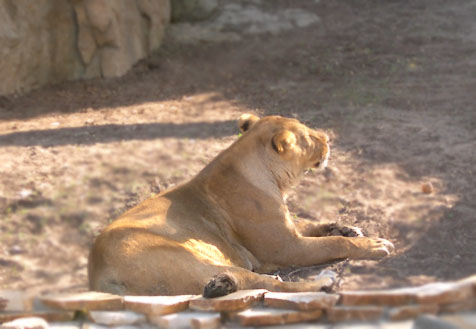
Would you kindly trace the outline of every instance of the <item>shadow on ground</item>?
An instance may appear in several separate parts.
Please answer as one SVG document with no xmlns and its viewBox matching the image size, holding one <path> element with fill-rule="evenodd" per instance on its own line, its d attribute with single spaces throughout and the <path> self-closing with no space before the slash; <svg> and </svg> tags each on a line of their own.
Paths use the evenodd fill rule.
<svg viewBox="0 0 476 329">
<path fill-rule="evenodd" d="M 218 122 L 199 122 L 178 124 L 172 123 L 152 123 L 124 125 L 113 124 L 89 126 L 65 128 L 23 131 L 0 135 L 0 146 L 20 146 L 24 147 L 33 146 L 39 146 L 48 147 L 66 145 L 89 145 L 97 143 L 109 143 L 121 141 L 136 140 L 149 140 L 161 138 L 220 138 L 233 134 L 233 129 L 236 124 L 233 120 Z"/>
</svg>

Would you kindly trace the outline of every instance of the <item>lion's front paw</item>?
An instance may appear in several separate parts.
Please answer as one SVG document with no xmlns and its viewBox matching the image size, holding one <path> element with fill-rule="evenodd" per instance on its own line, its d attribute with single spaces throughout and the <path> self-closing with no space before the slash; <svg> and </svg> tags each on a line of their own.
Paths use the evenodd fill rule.
<svg viewBox="0 0 476 329">
<path fill-rule="evenodd" d="M 374 251 L 378 258 L 384 257 L 389 255 L 394 252 L 395 248 L 392 242 L 389 241 L 385 239 L 379 238 L 375 239 L 374 240 L 376 241 L 373 247 L 374 248 L 373 252 Z"/>
<path fill-rule="evenodd" d="M 332 236 L 356 237 L 362 237 L 364 236 L 362 232 L 358 227 L 350 226 L 343 226 L 335 224 L 330 224 L 329 227 L 329 235 Z"/>
<path fill-rule="evenodd" d="M 379 238 L 372 238 L 358 237 L 356 238 L 352 238 L 351 240 L 355 248 L 351 253 L 351 258 L 358 259 L 376 259 L 384 257 L 389 255 L 395 250 L 393 243 L 385 239 Z"/>
</svg>

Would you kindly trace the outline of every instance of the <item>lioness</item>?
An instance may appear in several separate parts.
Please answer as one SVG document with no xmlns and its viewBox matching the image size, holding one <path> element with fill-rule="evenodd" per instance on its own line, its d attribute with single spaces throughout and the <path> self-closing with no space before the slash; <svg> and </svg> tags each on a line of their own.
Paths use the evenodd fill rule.
<svg viewBox="0 0 476 329">
<path fill-rule="evenodd" d="M 127 295 L 173 295 L 202 293 L 206 297 L 221 296 L 240 289 L 264 288 L 273 291 L 307 291 L 318 290 L 329 284 L 329 277 L 307 282 L 282 282 L 272 277 L 258 274 L 287 266 L 307 266 L 345 258 L 379 258 L 388 255 L 394 248 L 388 240 L 363 237 L 356 231 L 347 227 L 309 222 L 296 225 L 291 218 L 285 203 L 285 193 L 308 168 L 324 168 L 329 156 L 328 136 L 322 131 L 310 129 L 296 120 L 277 116 L 260 118 L 247 114 L 240 117 L 239 126 L 243 133 L 242 137 L 221 153 L 195 177 L 184 184 L 151 197 L 125 213 L 107 227 L 97 238 L 90 253 L 88 273 L 91 290 Z M 336 231 L 344 236 L 333 236 Z"/>
</svg>

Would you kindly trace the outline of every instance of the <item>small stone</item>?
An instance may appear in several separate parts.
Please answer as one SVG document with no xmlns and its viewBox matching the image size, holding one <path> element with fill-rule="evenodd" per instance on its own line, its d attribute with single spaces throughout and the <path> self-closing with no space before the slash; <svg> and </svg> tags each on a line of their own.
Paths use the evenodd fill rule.
<svg viewBox="0 0 476 329">
<path fill-rule="evenodd" d="M 202 297 L 190 301 L 189 307 L 192 309 L 204 311 L 213 311 L 217 312 L 226 311 L 237 311 L 245 309 L 263 300 L 263 295 L 269 291 L 262 289 L 257 289 L 255 290 L 244 290 L 238 291 L 228 295 L 216 298 L 206 298 Z"/>
<path fill-rule="evenodd" d="M 476 297 L 471 299 L 455 303 L 441 305 L 440 308 L 440 312 L 443 313 L 452 313 L 469 311 L 476 310 Z"/>
<path fill-rule="evenodd" d="M 9 254 L 12 255 L 18 255 L 26 252 L 25 251 L 24 249 L 17 245 L 16 245 L 12 247 L 11 247 L 9 251 Z"/>
<path fill-rule="evenodd" d="M 422 184 L 421 188 L 422 192 L 426 194 L 430 194 L 434 191 L 434 187 L 433 187 L 432 183 L 429 182 L 427 183 Z"/>
<path fill-rule="evenodd" d="M 214 329 L 220 327 L 221 323 L 221 319 L 220 314 L 216 313 L 192 312 L 183 312 L 179 313 L 176 313 L 163 316 L 153 315 L 148 318 L 150 322 L 159 326 L 162 328 L 171 329 L 191 328 L 198 329 Z"/>
<path fill-rule="evenodd" d="M 15 312 L 17 311 L 11 312 L 0 312 L 0 323 L 11 321 L 22 318 L 30 317 L 41 318 L 49 322 L 58 321 L 71 321 L 74 316 L 74 312 L 70 312 L 58 311 L 55 310 L 51 311 L 25 311 Z"/>
<path fill-rule="evenodd" d="M 45 296 L 39 298 L 41 302 L 47 306 L 65 310 L 119 310 L 123 309 L 123 300 L 121 296 L 98 292 L 91 291 L 91 292 Z"/>
<path fill-rule="evenodd" d="M 414 329 L 413 327 L 414 321 L 412 320 L 408 320 L 404 321 L 390 322 L 385 322 L 381 323 L 376 327 L 379 329 Z M 334 329 L 338 329 L 338 326 L 337 328 Z M 353 329 L 355 328 L 350 327 Z"/>
<path fill-rule="evenodd" d="M 105 325 L 93 323 L 84 323 L 82 327 L 79 329 L 158 329 L 147 323 L 144 323 L 136 325 L 130 325 L 112 326 L 110 327 Z M 58 328 L 61 329 L 63 328 Z"/>
<path fill-rule="evenodd" d="M 103 325 L 92 323 L 84 323 L 81 329 L 108 329 L 109 327 Z"/>
<path fill-rule="evenodd" d="M 236 313 L 230 315 L 231 319 L 236 320 L 243 326 L 259 326 L 278 325 L 311 321 L 320 318 L 322 314 L 322 310 L 303 311 L 289 310 L 266 308 L 253 308 L 255 309 L 250 309 Z"/>
<path fill-rule="evenodd" d="M 420 316 L 415 320 L 413 328 L 416 329 L 461 329 L 461 327 L 450 324 L 452 323 L 447 322 L 440 318 L 433 315 L 424 315 Z"/>
<path fill-rule="evenodd" d="M 292 309 L 301 310 L 326 309 L 334 306 L 339 299 L 339 295 L 335 294 L 329 294 L 322 292 L 311 292 L 291 293 L 287 293 L 267 292 L 264 297 L 264 304 L 271 307 Z"/>
<path fill-rule="evenodd" d="M 296 323 L 292 324 L 274 325 L 264 327 L 267 329 L 334 329 L 334 327 L 330 327 L 332 326 L 327 324 L 307 323 Z M 230 328 L 236 328 L 231 326 L 230 326 Z M 238 325 L 236 325 L 237 327 L 238 329 Z M 355 328 L 350 328 L 353 329 Z"/>
<path fill-rule="evenodd" d="M 370 321 L 379 319 L 383 316 L 384 308 L 379 306 L 337 306 L 326 310 L 327 318 L 330 322 L 357 321 Z"/>
<path fill-rule="evenodd" d="M 221 316 L 218 314 L 208 314 L 200 316 L 196 317 L 193 317 L 191 321 L 191 327 L 195 329 L 212 329 L 219 328 L 221 325 Z"/>
<path fill-rule="evenodd" d="M 89 317 L 96 323 L 111 326 L 123 326 L 146 322 L 146 317 L 142 314 L 130 311 L 89 311 Z"/>
<path fill-rule="evenodd" d="M 80 322 L 50 322 L 49 324 L 49 328 L 52 329 L 82 329 L 82 323 Z"/>
<path fill-rule="evenodd" d="M 389 317 L 392 321 L 396 321 L 409 319 L 414 318 L 422 314 L 436 314 L 439 309 L 438 305 L 434 304 L 417 304 L 413 305 L 408 305 L 392 308 L 389 312 Z"/>
<path fill-rule="evenodd" d="M 474 282 L 470 278 L 456 282 L 439 282 L 427 284 L 422 286 L 398 289 L 374 291 L 352 291 L 340 293 L 342 305 L 376 305 L 395 306 L 419 303 L 438 304 L 447 304 L 456 303 L 471 299 L 474 293 Z"/>
<path fill-rule="evenodd" d="M 373 291 L 349 291 L 340 293 L 342 305 L 352 306 L 371 305 L 376 305 L 395 306 L 411 304 L 415 302 L 416 298 L 416 291 L 412 288 L 404 288 L 402 289 L 381 290 Z"/>
<path fill-rule="evenodd" d="M 10 322 L 4 323 L 0 326 L 1 329 L 47 329 L 49 328 L 48 324 L 44 319 L 36 317 L 25 317 L 27 318 L 22 318 L 14 320 Z"/>
<path fill-rule="evenodd" d="M 200 297 L 196 295 L 181 295 L 179 296 L 124 296 L 124 302 L 125 308 L 128 310 L 149 314 L 156 314 L 160 315 L 179 312 L 188 309 L 190 300 Z"/>
<path fill-rule="evenodd" d="M 471 299 L 473 296 L 473 287 L 471 282 L 461 281 L 463 282 L 441 282 L 431 283 L 420 287 L 416 290 L 416 294 L 417 302 L 422 303 L 445 304 L 449 304 L 456 303 L 467 300 Z"/>
</svg>

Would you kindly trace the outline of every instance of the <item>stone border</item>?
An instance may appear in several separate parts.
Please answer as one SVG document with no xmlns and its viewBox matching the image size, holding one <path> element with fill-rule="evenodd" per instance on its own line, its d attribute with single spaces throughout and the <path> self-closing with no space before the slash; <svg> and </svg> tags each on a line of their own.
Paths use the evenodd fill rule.
<svg viewBox="0 0 476 329">
<path fill-rule="evenodd" d="M 399 321 L 424 316 L 440 315 L 469 311 L 476 322 L 476 275 L 454 282 L 438 282 L 417 287 L 371 291 L 346 291 L 338 293 L 309 292 L 299 293 L 283 293 L 269 292 L 264 289 L 239 291 L 223 297 L 210 299 L 192 295 L 176 296 L 119 296 L 95 292 L 41 296 L 32 301 L 13 301 L 11 296 L 28 296 L 20 293 L 5 295 L 0 290 L 0 299 L 5 310 L 0 312 L 1 329 L 12 328 L 46 328 L 53 327 L 91 329 L 104 329 L 126 326 L 130 328 L 144 328 L 144 326 L 157 326 L 161 328 L 176 329 L 180 328 L 211 329 L 218 328 L 225 324 L 248 326 L 278 325 L 307 322 L 326 324 L 354 321 Z M 22 309 L 12 310 L 9 305 L 27 305 Z"/>
</svg>

